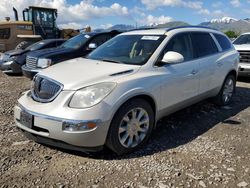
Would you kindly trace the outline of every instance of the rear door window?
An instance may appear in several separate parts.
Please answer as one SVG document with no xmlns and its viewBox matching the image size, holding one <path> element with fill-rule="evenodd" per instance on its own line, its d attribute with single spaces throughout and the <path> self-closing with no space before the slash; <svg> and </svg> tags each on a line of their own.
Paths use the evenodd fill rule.
<svg viewBox="0 0 250 188">
<path fill-rule="evenodd" d="M 223 51 L 230 49 L 231 49 L 232 45 L 230 41 L 224 36 L 219 34 L 213 34 L 220 45 Z"/>
<path fill-rule="evenodd" d="M 201 32 L 195 32 L 191 34 L 192 38 L 193 44 L 195 46 L 196 54 L 196 55 L 198 58 L 203 57 L 210 55 L 212 55 L 218 52 L 218 49 L 213 39 L 209 33 Z"/>
</svg>

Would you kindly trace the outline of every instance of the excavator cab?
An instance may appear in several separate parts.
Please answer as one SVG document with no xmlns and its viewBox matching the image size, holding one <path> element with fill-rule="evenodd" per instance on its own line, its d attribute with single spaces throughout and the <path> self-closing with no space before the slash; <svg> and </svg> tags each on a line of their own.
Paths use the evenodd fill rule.
<svg viewBox="0 0 250 188">
<path fill-rule="evenodd" d="M 40 35 L 43 39 L 58 38 L 58 34 L 59 32 L 56 26 L 57 10 L 57 9 L 50 8 L 46 8 L 40 7 L 30 6 L 30 7 L 23 10 L 23 20 L 28 22 L 32 22 L 34 35 Z"/>
</svg>

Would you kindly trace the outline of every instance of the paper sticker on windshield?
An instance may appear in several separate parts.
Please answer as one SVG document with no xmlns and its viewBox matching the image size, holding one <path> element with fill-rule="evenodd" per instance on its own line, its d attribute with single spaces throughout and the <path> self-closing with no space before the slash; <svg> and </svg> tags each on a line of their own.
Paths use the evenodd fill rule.
<svg viewBox="0 0 250 188">
<path fill-rule="evenodd" d="M 161 37 L 157 36 L 144 36 L 140 39 L 143 40 L 155 40 L 155 41 L 159 39 Z"/>
<path fill-rule="evenodd" d="M 86 38 L 90 38 L 90 36 L 86 34 L 86 35 L 83 36 Z"/>
</svg>

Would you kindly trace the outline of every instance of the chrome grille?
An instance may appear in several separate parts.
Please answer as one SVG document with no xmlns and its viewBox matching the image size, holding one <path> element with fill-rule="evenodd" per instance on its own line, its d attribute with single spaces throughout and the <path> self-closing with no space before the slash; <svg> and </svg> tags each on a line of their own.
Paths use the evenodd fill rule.
<svg viewBox="0 0 250 188">
<path fill-rule="evenodd" d="M 43 77 L 39 76 L 36 76 L 33 81 L 32 86 L 31 93 L 32 91 L 32 97 L 35 101 L 42 102 L 50 102 L 56 98 L 63 88 L 63 86 L 59 83 L 55 81 L 48 78 Z"/>
<path fill-rule="evenodd" d="M 240 55 L 240 62 L 243 63 L 250 63 L 250 51 L 239 51 Z"/>
<path fill-rule="evenodd" d="M 36 68 L 37 62 L 37 58 L 35 57 L 27 56 L 26 59 L 26 65 L 27 67 L 32 69 L 35 68 Z"/>
</svg>

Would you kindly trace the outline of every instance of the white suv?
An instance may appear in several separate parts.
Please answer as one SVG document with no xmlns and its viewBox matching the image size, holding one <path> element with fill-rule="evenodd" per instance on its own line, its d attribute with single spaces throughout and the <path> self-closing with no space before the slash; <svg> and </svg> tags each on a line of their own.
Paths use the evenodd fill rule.
<svg viewBox="0 0 250 188">
<path fill-rule="evenodd" d="M 239 72 L 239 76 L 250 76 L 250 33 L 245 33 L 241 35 L 233 42 L 233 43 L 236 49 L 240 54 Z"/>
<path fill-rule="evenodd" d="M 80 58 L 63 62 L 40 73 L 34 78 L 31 90 L 27 92 L 18 100 L 18 104 L 15 108 L 15 118 L 17 126 L 29 137 L 39 142 L 66 148 L 88 151 L 98 150 L 105 145 L 118 154 L 122 154 L 134 151 L 144 144 L 148 139 L 158 120 L 164 116 L 207 98 L 214 97 L 216 103 L 220 105 L 226 105 L 231 101 L 235 88 L 238 66 L 239 56 L 229 40 L 223 33 L 210 29 L 198 27 L 179 27 L 181 28 L 163 29 L 137 30 L 121 34 L 105 43 L 94 51 L 86 58 Z"/>
</svg>

